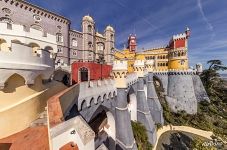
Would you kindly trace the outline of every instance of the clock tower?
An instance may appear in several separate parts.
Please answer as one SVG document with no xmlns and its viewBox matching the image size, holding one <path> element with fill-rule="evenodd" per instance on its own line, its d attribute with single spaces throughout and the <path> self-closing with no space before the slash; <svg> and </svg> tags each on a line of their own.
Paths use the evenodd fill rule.
<svg viewBox="0 0 227 150">
<path fill-rule="evenodd" d="M 128 39 L 128 48 L 130 52 L 135 52 L 137 49 L 136 36 L 137 35 L 130 35 Z"/>
</svg>

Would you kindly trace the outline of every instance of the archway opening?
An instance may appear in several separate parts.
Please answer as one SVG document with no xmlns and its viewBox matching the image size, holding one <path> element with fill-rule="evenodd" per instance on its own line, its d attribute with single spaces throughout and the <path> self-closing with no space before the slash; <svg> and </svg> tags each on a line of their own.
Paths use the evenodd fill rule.
<svg viewBox="0 0 227 150">
<path fill-rule="evenodd" d="M 102 143 L 103 144 L 108 148 L 111 149 L 115 149 L 116 130 L 115 125 L 115 121 L 114 117 L 110 111 L 106 110 L 104 110 L 101 106 L 96 112 L 92 118 L 90 122 L 89 120 L 89 124 L 92 129 L 95 133 L 95 148 L 99 147 Z"/>
<path fill-rule="evenodd" d="M 6 40 L 2 39 L 0 39 L 0 51 L 6 52 L 9 51 L 9 48 L 7 44 Z"/>
<path fill-rule="evenodd" d="M 41 55 L 40 50 L 40 46 L 38 44 L 34 43 L 31 43 L 27 46 L 30 46 L 32 49 L 32 55 L 35 56 L 40 56 Z"/>
<path fill-rule="evenodd" d="M 4 86 L 3 92 L 7 93 L 11 93 L 16 91 L 17 88 L 25 85 L 25 80 L 21 75 L 14 73 L 16 74 L 11 75 L 7 80 L 5 83 L 5 88 Z"/>
<path fill-rule="evenodd" d="M 84 67 L 82 67 L 82 69 L 81 67 L 79 71 L 80 73 L 80 80 L 81 82 L 86 81 L 88 81 L 88 69 Z"/>
<path fill-rule="evenodd" d="M 64 70 L 60 69 L 59 69 L 55 71 L 54 74 L 53 79 L 56 81 L 62 82 L 64 85 L 69 86 L 70 84 L 70 73 Z"/>
</svg>

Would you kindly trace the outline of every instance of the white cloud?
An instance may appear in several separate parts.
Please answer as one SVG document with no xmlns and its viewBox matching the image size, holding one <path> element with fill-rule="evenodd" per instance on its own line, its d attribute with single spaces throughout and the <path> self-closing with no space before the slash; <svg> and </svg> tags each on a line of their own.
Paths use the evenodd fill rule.
<svg viewBox="0 0 227 150">
<path fill-rule="evenodd" d="M 209 21 L 205 15 L 201 1 L 202 0 L 197 0 L 197 5 L 201 14 L 203 19 L 206 23 L 208 27 L 209 30 L 212 31 L 214 30 L 212 25 Z"/>
</svg>

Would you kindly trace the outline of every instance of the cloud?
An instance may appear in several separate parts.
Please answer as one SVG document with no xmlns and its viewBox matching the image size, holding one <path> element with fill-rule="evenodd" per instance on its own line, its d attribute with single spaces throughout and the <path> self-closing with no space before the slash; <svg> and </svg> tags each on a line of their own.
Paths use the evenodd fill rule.
<svg viewBox="0 0 227 150">
<path fill-rule="evenodd" d="M 210 23 L 205 15 L 201 1 L 202 0 L 197 0 L 197 5 L 201 14 L 203 19 L 206 23 L 209 30 L 213 32 L 214 30 L 212 24 Z"/>
</svg>

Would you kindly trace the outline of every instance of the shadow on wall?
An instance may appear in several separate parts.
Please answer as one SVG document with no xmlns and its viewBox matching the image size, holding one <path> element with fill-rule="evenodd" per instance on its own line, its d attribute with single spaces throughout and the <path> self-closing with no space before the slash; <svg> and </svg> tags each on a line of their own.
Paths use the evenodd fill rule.
<svg viewBox="0 0 227 150">
<path fill-rule="evenodd" d="M 176 132 L 178 133 L 172 133 L 170 136 L 170 142 L 171 143 L 167 144 L 162 143 L 163 148 L 166 150 L 173 150 L 177 149 L 184 150 L 191 149 L 191 145 L 193 141 L 194 140 L 190 137 L 180 132 Z"/>
<path fill-rule="evenodd" d="M 62 82 L 64 85 L 69 86 L 70 86 L 70 73 L 67 72 L 63 70 L 57 70 L 54 72 L 54 77 L 52 78 L 56 81 Z"/>
<path fill-rule="evenodd" d="M 18 74 L 13 74 L 5 83 L 5 88 L 3 90 L 4 93 L 11 93 L 16 92 L 16 88 L 20 87 L 21 86 L 25 85 L 25 79 L 21 76 Z"/>
<path fill-rule="evenodd" d="M 3 90 L 1 90 L 5 93 L 11 93 L 16 92 L 16 90 L 17 88 L 25 85 L 25 80 L 21 75 L 17 74 L 13 74 L 13 75 L 9 77 L 7 81 L 5 82 L 5 86 Z M 39 92 L 43 90 L 44 88 L 43 84 L 42 83 L 42 75 L 38 75 L 40 76 L 37 76 L 35 80 L 33 85 L 28 85 L 29 88 L 35 91 Z"/>
</svg>

